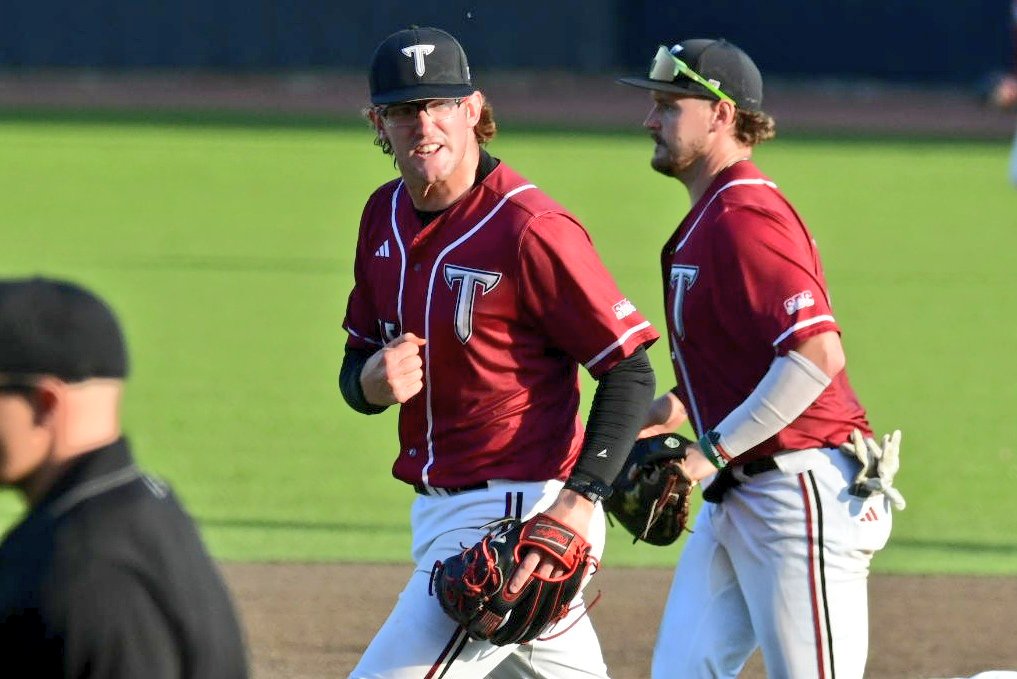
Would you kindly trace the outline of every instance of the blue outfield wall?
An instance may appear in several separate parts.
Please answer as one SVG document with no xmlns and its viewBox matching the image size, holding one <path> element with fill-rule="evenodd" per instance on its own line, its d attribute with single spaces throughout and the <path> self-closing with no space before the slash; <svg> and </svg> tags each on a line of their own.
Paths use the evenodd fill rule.
<svg viewBox="0 0 1017 679">
<path fill-rule="evenodd" d="M 402 1 L 352 2 L 348 0 L 0 0 L 0 68 L 46 67 L 139 68 L 192 68 L 230 70 L 321 69 L 363 69 L 374 46 L 389 32 L 412 24 L 444 26 L 462 40 L 475 67 L 506 69 L 548 68 L 592 73 L 645 67 L 656 45 L 694 36 L 723 36 L 747 49 L 766 73 L 792 77 L 864 78 L 936 84 L 972 82 L 987 71 L 1009 65 L 1008 0 L 713 0 L 706 2 L 639 0 L 450 0 L 430 6 Z"/>
</svg>

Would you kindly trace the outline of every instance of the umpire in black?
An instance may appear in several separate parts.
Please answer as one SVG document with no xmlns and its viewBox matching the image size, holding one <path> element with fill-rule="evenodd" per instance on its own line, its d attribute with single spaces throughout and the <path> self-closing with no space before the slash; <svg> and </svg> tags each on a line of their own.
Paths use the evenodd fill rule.
<svg viewBox="0 0 1017 679">
<path fill-rule="evenodd" d="M 191 519 L 166 485 L 139 470 L 120 431 L 119 408 L 128 361 L 120 326 L 110 309 L 92 294 L 70 283 L 39 279 L 0 280 L 0 487 L 14 487 L 27 499 L 28 513 L 0 543 L 0 653 L 4 676 L 147 679 L 235 679 L 248 675 L 243 635 L 227 590 Z"/>
</svg>

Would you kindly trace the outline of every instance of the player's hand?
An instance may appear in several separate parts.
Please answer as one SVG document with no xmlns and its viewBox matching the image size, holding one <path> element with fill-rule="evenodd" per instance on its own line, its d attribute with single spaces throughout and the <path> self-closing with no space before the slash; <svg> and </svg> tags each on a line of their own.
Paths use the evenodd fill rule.
<svg viewBox="0 0 1017 679">
<path fill-rule="evenodd" d="M 366 400 L 373 405 L 386 406 L 405 402 L 423 389 L 423 363 L 419 349 L 426 344 L 426 340 L 411 333 L 404 333 L 390 342 L 380 350 L 371 356 L 365 364 L 360 377 L 361 384 Z"/>
<path fill-rule="evenodd" d="M 574 491 L 563 489 L 554 504 L 548 509 L 544 513 L 578 532 L 584 538 L 588 536 L 590 522 L 595 506 L 589 499 Z M 529 550 L 524 556 L 508 585 L 508 592 L 515 593 L 522 589 L 532 573 L 536 572 L 547 579 L 562 576 L 564 572 L 551 557 L 543 557 L 539 551 Z"/>
<path fill-rule="evenodd" d="M 705 479 L 718 471 L 711 461 L 705 455 L 697 443 L 697 445 L 688 447 L 686 457 L 683 461 L 683 468 L 690 480 L 700 484 Z"/>
</svg>

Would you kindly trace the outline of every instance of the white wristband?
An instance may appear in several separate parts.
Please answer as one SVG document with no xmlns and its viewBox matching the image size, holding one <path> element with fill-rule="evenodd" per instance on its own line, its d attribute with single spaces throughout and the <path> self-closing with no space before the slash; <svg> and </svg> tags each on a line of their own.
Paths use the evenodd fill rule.
<svg viewBox="0 0 1017 679">
<path fill-rule="evenodd" d="M 775 358 L 768 371 L 750 395 L 711 431 L 704 433 L 699 446 L 715 466 L 722 468 L 732 459 L 775 435 L 802 414 L 821 394 L 832 381 L 820 368 L 798 352 L 790 351 L 787 355 Z"/>
</svg>

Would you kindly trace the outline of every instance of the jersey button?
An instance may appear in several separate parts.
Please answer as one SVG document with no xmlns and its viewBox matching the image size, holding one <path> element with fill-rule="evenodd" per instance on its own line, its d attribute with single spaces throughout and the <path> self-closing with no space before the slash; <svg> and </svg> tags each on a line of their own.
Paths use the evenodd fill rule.
<svg viewBox="0 0 1017 679">
<path fill-rule="evenodd" d="M 417 263 L 415 265 L 414 263 L 413 269 L 415 272 L 419 272 L 421 269 L 421 264 Z"/>
<path fill-rule="evenodd" d="M 416 456 L 417 452 L 416 448 L 411 448 L 407 450 L 407 455 L 412 458 Z"/>
</svg>

